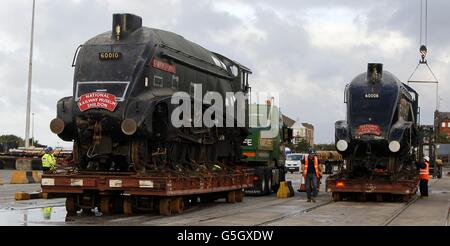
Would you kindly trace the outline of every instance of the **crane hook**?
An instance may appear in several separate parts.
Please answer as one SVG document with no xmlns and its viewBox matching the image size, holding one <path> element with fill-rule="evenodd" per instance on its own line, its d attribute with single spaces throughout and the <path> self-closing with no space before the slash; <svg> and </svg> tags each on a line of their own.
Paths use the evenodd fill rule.
<svg viewBox="0 0 450 246">
<path fill-rule="evenodd" d="M 427 47 L 425 45 L 421 45 L 419 51 L 419 52 L 421 56 L 421 60 L 418 62 L 421 64 L 426 64 L 427 62 L 426 58 L 425 60 L 427 53 Z"/>
</svg>

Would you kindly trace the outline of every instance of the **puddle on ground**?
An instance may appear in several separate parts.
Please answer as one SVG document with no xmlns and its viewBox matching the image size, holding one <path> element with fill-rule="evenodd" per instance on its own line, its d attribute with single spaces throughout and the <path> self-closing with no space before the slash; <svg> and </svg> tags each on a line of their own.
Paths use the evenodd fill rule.
<svg viewBox="0 0 450 246">
<path fill-rule="evenodd" d="M 51 225 L 60 225 L 65 223 L 66 219 L 66 212 L 65 207 L 48 207 L 44 208 L 38 208 L 22 210 L 0 210 L 0 226 L 28 226 Z"/>
</svg>

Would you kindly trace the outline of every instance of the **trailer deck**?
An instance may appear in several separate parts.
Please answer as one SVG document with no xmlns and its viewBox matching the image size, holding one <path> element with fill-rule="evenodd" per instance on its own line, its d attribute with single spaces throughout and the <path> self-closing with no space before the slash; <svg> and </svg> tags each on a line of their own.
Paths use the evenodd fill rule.
<svg viewBox="0 0 450 246">
<path fill-rule="evenodd" d="M 211 201 L 223 197 L 230 203 L 242 201 L 244 194 L 243 189 L 252 187 L 252 169 L 237 166 L 230 170 L 218 172 L 195 173 L 191 174 L 162 171 L 154 171 L 141 174 L 130 172 L 123 173 L 87 172 L 48 174 L 44 174 L 42 178 L 42 192 L 46 193 L 63 195 L 67 196 L 66 208 L 69 213 L 73 214 L 82 209 L 91 209 L 97 207 L 104 213 L 123 212 L 130 215 L 137 210 L 159 210 L 160 214 L 166 215 L 183 212 L 184 205 L 193 204 L 199 199 Z"/>
<path fill-rule="evenodd" d="M 361 200 L 365 200 L 373 197 L 378 201 L 382 201 L 391 198 L 398 198 L 403 201 L 409 201 L 411 198 L 417 191 L 419 181 L 418 177 L 413 179 L 401 179 L 395 180 L 376 178 L 361 177 L 357 178 L 348 178 L 336 175 L 330 175 L 326 181 L 326 191 L 332 193 L 333 199 L 334 201 L 338 201 L 347 198 Z"/>
</svg>

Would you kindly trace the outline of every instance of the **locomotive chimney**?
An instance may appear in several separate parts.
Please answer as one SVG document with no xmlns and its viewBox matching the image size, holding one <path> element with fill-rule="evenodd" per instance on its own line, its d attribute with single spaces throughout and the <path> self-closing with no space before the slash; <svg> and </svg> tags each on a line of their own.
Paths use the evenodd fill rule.
<svg viewBox="0 0 450 246">
<path fill-rule="evenodd" d="M 367 81 L 370 82 L 374 83 L 382 78 L 383 68 L 383 64 L 379 63 L 370 63 L 368 64 L 367 75 Z"/>
<path fill-rule="evenodd" d="M 113 14 L 112 36 L 116 38 L 116 40 L 119 40 L 126 37 L 133 32 L 142 27 L 142 18 L 138 16 L 131 14 Z"/>
</svg>

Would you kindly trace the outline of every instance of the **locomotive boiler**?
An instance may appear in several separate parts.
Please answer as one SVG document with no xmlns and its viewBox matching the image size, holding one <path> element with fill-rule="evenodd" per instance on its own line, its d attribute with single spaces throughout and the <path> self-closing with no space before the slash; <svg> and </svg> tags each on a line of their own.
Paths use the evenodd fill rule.
<svg viewBox="0 0 450 246">
<path fill-rule="evenodd" d="M 79 47 L 74 58 L 73 95 L 59 100 L 57 104 L 57 116 L 50 124 L 51 131 L 65 141 L 73 141 L 73 154 L 74 162 L 80 170 L 119 171 L 127 171 L 160 170 L 164 168 L 179 168 L 193 163 L 212 162 L 237 162 L 241 157 L 240 145 L 247 135 L 247 123 L 232 119 L 233 127 L 225 127 L 225 124 L 206 127 L 204 123 L 190 127 L 173 125 L 172 120 L 174 110 L 180 107 L 181 101 L 174 104 L 172 96 L 178 92 L 185 92 L 192 100 L 190 106 L 194 107 L 194 93 L 200 93 L 202 99 L 207 92 L 218 92 L 224 99 L 224 105 L 236 104 L 236 98 L 226 93 L 240 92 L 245 94 L 249 91 L 248 76 L 252 72 L 248 68 L 222 55 L 210 51 L 174 33 L 142 26 L 142 18 L 131 14 L 113 14 L 112 30 L 94 37 Z M 223 105 L 223 110 L 214 111 L 213 119 L 230 120 Z M 200 113 L 204 114 L 210 104 L 202 101 L 200 107 Z M 239 109 L 248 112 L 248 101 Z M 192 123 L 194 116 L 194 109 L 189 116 L 187 121 Z M 196 88 L 201 88 L 201 92 L 195 92 Z"/>
<path fill-rule="evenodd" d="M 346 88 L 345 95 L 347 106 L 347 120 L 335 122 L 335 146 L 345 160 L 347 173 L 353 176 L 369 175 L 378 175 L 392 177 L 396 177 L 402 173 L 409 173 L 413 175 L 417 172 L 414 165 L 416 160 L 418 141 L 418 93 L 407 85 L 401 82 L 391 73 L 383 70 L 383 64 L 368 64 L 368 72 L 358 75 Z"/>
</svg>

